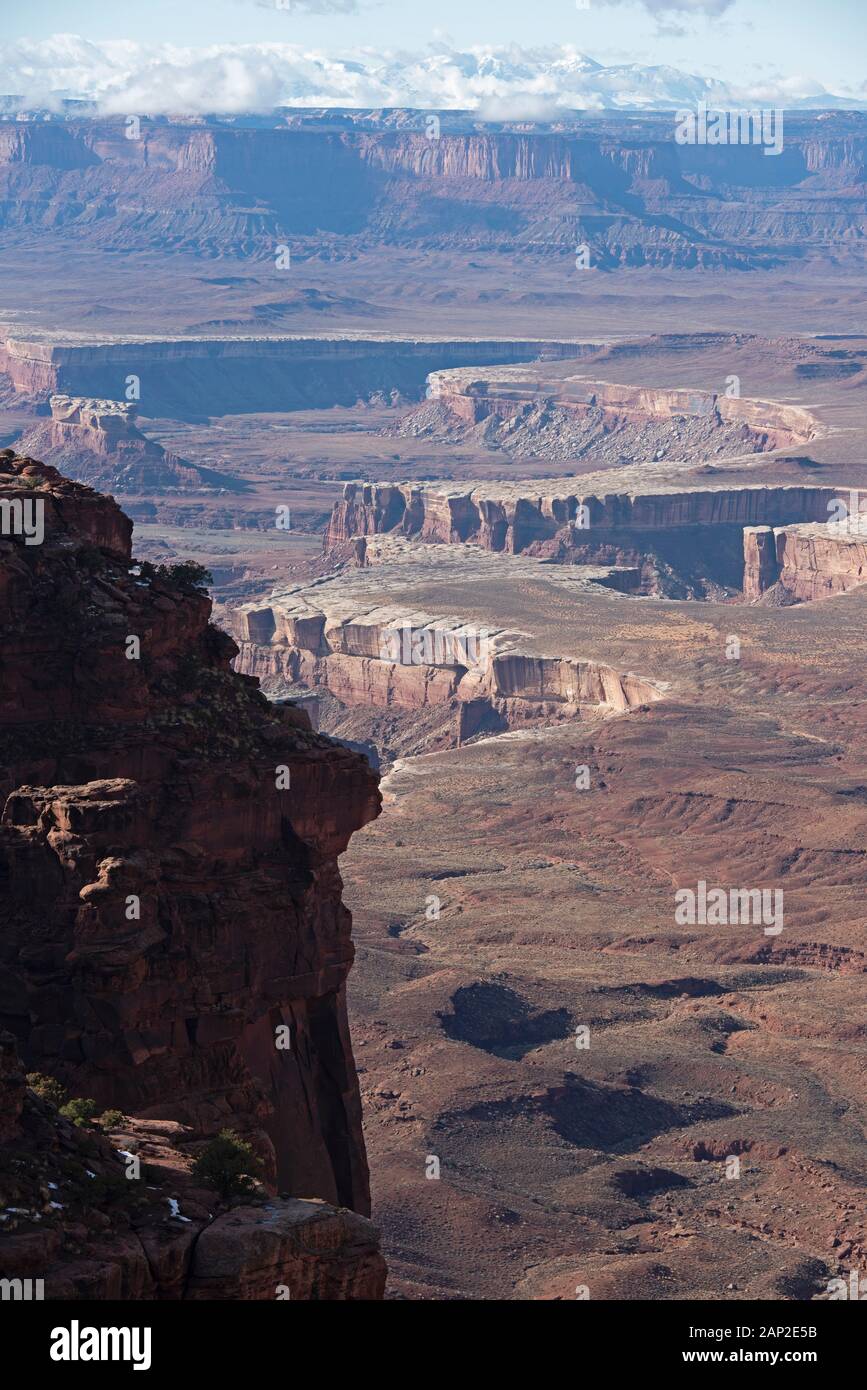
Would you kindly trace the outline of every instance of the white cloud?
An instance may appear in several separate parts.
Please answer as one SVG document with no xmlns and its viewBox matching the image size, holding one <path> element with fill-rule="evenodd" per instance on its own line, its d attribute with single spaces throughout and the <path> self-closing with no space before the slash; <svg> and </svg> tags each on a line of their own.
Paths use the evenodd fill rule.
<svg viewBox="0 0 867 1390">
<path fill-rule="evenodd" d="M 498 95 L 484 98 L 478 103 L 477 114 L 481 120 L 493 122 L 524 121 L 549 121 L 555 117 L 560 109 L 553 97 L 518 90 L 507 95 Z"/>
<path fill-rule="evenodd" d="M 663 15 L 667 13 L 676 13 L 701 17 L 717 17 L 733 6 L 735 0 L 595 0 L 596 5 L 611 6 L 637 3 L 654 15 Z"/>
<path fill-rule="evenodd" d="M 339 14 L 356 13 L 360 9 L 359 0 L 253 0 L 259 8 L 264 8 L 286 13 Z"/>
<path fill-rule="evenodd" d="M 821 85 L 809 77 L 761 77 L 738 88 L 669 67 L 598 63 L 571 45 L 525 49 L 513 46 L 475 46 L 462 51 L 441 40 L 421 52 L 383 52 L 367 49 L 331 53 L 294 44 L 268 43 L 181 48 L 170 45 L 145 45 L 125 40 L 97 42 L 63 33 L 43 41 L 21 40 L 0 45 L 0 94 L 18 95 L 27 109 L 56 108 L 65 97 L 92 99 L 105 114 L 234 114 L 267 112 L 282 104 L 298 107 L 344 106 L 358 108 L 392 106 L 477 110 L 488 119 L 544 119 L 561 109 L 642 107 L 671 110 L 705 100 L 731 105 L 753 99 L 790 104 L 824 95 Z"/>
</svg>

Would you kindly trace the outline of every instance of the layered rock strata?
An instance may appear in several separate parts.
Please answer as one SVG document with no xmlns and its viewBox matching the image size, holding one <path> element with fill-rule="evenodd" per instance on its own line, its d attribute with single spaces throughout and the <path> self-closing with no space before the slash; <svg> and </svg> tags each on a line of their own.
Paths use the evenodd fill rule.
<svg viewBox="0 0 867 1390">
<path fill-rule="evenodd" d="M 345 980 L 353 958 L 350 915 L 342 903 L 337 861 L 352 833 L 379 812 L 377 781 L 365 759 L 313 732 L 302 710 L 270 707 L 253 682 L 231 672 L 235 643 L 210 623 L 211 602 L 187 570 L 160 572 L 132 563 L 129 522 L 112 500 L 62 478 L 52 467 L 9 456 L 0 454 L 3 535 L 0 539 L 0 751 L 2 927 L 0 934 L 0 1022 L 15 1035 L 27 1068 L 57 1077 L 69 1092 L 134 1115 L 178 1121 L 204 1137 L 228 1125 L 252 1139 L 272 1189 L 368 1211 L 368 1185 L 357 1080 L 346 1021 Z M 42 510 L 42 543 L 18 532 L 30 506 Z"/>
<path fill-rule="evenodd" d="M 810 602 L 845 592 L 867 581 L 867 524 L 859 528 L 857 517 L 851 528 L 844 524 L 829 523 L 821 524 L 746 528 L 744 534 L 744 595 L 747 600 L 774 599 L 787 603 Z"/>
<path fill-rule="evenodd" d="M 607 491 L 592 479 L 580 491 L 558 479 L 543 484 L 468 484 L 464 486 L 346 482 L 342 498 L 334 506 L 326 534 L 325 547 L 340 546 L 357 537 L 388 534 L 442 543 L 468 542 L 491 551 L 534 554 L 562 563 L 637 567 L 643 570 L 642 587 L 649 592 L 667 591 L 664 573 L 668 552 L 678 564 L 690 558 L 696 573 L 683 596 L 706 587 L 701 570 L 718 571 L 719 580 L 737 589 L 741 578 L 741 529 L 750 526 L 824 520 L 839 489 L 802 486 L 679 487 L 656 481 L 651 468 L 645 485 Z"/>
<path fill-rule="evenodd" d="M 129 140 L 123 117 L 46 121 L 41 114 L 0 126 L 0 227 L 21 235 L 70 226 L 95 246 L 126 251 L 146 248 L 227 256 L 270 258 L 283 237 L 317 247 L 391 245 L 470 251 L 492 247 L 514 255 L 516 246 L 538 257 L 560 256 L 571 270 L 577 238 L 589 241 L 592 265 L 700 267 L 767 265 L 825 250 L 831 236 L 842 254 L 857 255 L 864 208 L 865 138 L 856 112 L 786 113 L 785 157 L 768 160 L 759 146 L 732 141 L 720 146 L 676 144 L 671 112 L 571 115 L 515 129 L 479 121 L 478 113 L 445 112 L 439 138 L 428 139 L 425 112 L 398 109 L 357 112 L 314 110 L 274 116 L 269 129 L 234 119 L 141 120 L 140 139 Z M 286 188 L 299 190 L 287 204 Z"/>
<path fill-rule="evenodd" d="M 494 374 L 479 367 L 432 372 L 428 380 L 430 398 L 440 403 L 458 420 L 470 426 L 489 420 L 520 422 L 520 412 L 540 403 L 579 421 L 592 413 L 604 432 L 656 422 L 706 420 L 719 429 L 738 426 L 744 452 L 784 448 L 807 443 L 818 431 L 818 421 L 805 409 L 779 402 L 730 396 L 702 390 L 654 388 L 615 384 L 554 371 L 505 368 Z"/>
<path fill-rule="evenodd" d="M 46 404 L 54 394 L 115 398 L 130 373 L 140 376 L 142 408 L 147 414 L 183 417 L 351 404 L 375 392 L 397 390 L 415 399 L 423 395 L 426 376 L 438 367 L 476 362 L 515 363 L 544 357 L 571 358 L 593 351 L 593 345 L 538 339 L 456 339 L 351 336 L 334 333 L 316 337 L 297 335 L 113 339 L 87 343 L 40 338 L 0 340 L 0 372 L 6 375 L 20 400 Z"/>
<path fill-rule="evenodd" d="M 344 704 L 419 710 L 436 706 L 455 708 L 457 742 L 484 728 L 511 728 L 536 719 L 578 717 L 585 708 L 622 712 L 661 698 L 665 689 L 658 683 L 591 659 L 539 654 L 531 650 L 522 632 L 483 628 L 459 616 L 412 611 L 398 604 L 365 600 L 363 586 L 338 582 L 276 592 L 265 602 L 244 604 L 227 612 L 224 620 L 239 642 L 238 670 L 259 677 L 264 688 L 277 696 L 297 687 L 326 689 Z M 590 571 L 578 583 L 626 587 L 615 570 Z M 371 546 L 370 564 L 386 559 L 412 563 L 411 554 L 379 556 Z"/>
</svg>

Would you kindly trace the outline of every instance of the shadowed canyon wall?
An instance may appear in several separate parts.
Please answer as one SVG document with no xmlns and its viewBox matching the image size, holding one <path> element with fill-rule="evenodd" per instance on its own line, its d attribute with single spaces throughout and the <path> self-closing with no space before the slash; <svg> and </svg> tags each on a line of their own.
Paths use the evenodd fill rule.
<svg viewBox="0 0 867 1390">
<path fill-rule="evenodd" d="M 54 393 L 123 400 L 129 375 L 139 378 L 143 414 L 199 418 L 211 415 L 351 405 L 377 391 L 398 391 L 413 398 L 422 396 L 427 375 L 438 367 L 482 360 L 494 363 L 516 363 L 543 357 L 579 357 L 583 350 L 573 343 L 536 340 L 455 340 L 335 337 L 276 337 L 185 338 L 68 344 L 10 338 L 0 344 L 0 368 L 23 401 L 46 404 Z"/>
<path fill-rule="evenodd" d="M 272 1300 L 287 1293 L 293 1301 L 349 1301 L 382 1299 L 386 1272 L 375 1226 L 360 1214 L 310 1199 L 248 1197 L 223 1211 L 214 1191 L 199 1185 L 188 1146 L 195 1136 L 178 1123 L 113 1118 L 110 1132 L 78 1126 L 28 1085 L 12 1034 L 0 1031 L 0 1194 L 3 1220 L 0 1230 L 0 1265 L 5 1283 L 3 1298 L 62 1300 Z M 127 1161 L 140 1164 L 138 1180 L 130 1181 Z"/>
<path fill-rule="evenodd" d="M 231 672 L 234 642 L 210 624 L 210 599 L 190 578 L 132 566 L 129 522 L 112 500 L 62 478 L 52 467 L 12 457 L 0 454 L 0 488 L 7 503 L 0 547 L 0 748 L 2 933 L 0 937 L 0 1023 L 14 1035 L 27 1068 L 58 1077 L 70 1092 L 135 1116 L 179 1122 L 206 1136 L 228 1125 L 251 1138 L 272 1187 L 367 1212 L 369 1199 L 358 1086 L 346 1021 L 345 982 L 354 954 L 337 861 L 353 832 L 379 813 L 378 781 L 363 758 L 313 732 L 301 710 L 273 710 L 252 682 Z M 44 507 L 44 541 L 31 544 L 15 525 L 15 503 Z"/>
</svg>

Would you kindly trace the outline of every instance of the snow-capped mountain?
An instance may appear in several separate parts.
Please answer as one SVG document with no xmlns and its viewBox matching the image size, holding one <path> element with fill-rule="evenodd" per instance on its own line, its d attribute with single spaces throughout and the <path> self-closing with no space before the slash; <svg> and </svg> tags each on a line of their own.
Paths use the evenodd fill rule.
<svg viewBox="0 0 867 1390">
<path fill-rule="evenodd" d="M 606 66 L 571 46 L 522 49 L 516 46 L 480 46 L 459 50 L 439 42 L 419 53 L 364 50 L 329 54 L 288 44 L 215 45 L 192 49 L 117 40 L 98 43 L 73 35 L 56 35 L 45 41 L 20 40 L 0 46 L 0 92 L 27 94 L 7 100 L 6 108 L 62 110 L 64 102 L 85 101 L 100 113 L 250 113 L 271 111 L 280 106 L 364 108 L 402 107 L 473 110 L 492 119 L 545 119 L 565 110 L 668 110 L 695 106 L 700 101 L 732 106 L 752 103 L 814 108 L 867 105 L 867 94 L 833 95 L 811 80 L 784 79 L 755 92 L 670 67 L 629 64 Z"/>
</svg>

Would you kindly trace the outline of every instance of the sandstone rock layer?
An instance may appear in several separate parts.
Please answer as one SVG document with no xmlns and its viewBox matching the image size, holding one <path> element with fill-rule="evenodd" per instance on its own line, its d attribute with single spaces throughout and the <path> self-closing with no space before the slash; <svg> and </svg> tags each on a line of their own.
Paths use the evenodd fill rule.
<svg viewBox="0 0 867 1390">
<path fill-rule="evenodd" d="M 744 535 L 745 555 L 744 592 L 746 599 L 759 600 L 767 595 L 787 603 L 808 602 L 830 597 L 867 582 L 867 529 L 856 516 L 849 524 L 830 523 L 798 526 L 746 528 Z"/>
</svg>

